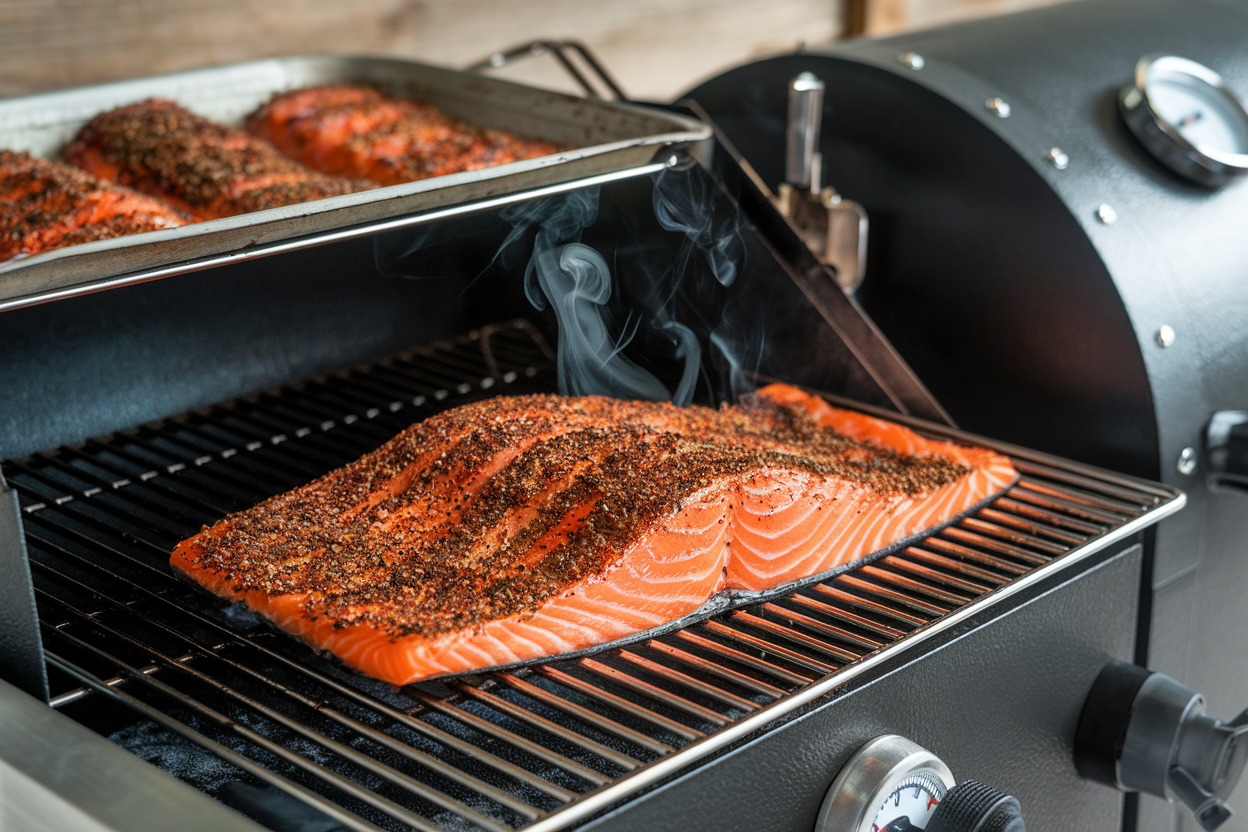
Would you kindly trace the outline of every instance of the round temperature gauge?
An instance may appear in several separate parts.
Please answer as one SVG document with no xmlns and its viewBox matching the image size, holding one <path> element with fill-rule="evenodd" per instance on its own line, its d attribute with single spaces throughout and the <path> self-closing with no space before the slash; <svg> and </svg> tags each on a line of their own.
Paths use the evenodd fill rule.
<svg viewBox="0 0 1248 832">
<path fill-rule="evenodd" d="M 925 829 L 940 802 L 955 783 L 950 769 L 935 755 L 903 737 L 885 734 L 863 745 L 840 771 L 827 793 L 816 824 L 816 832 L 907 832 Z"/>
<path fill-rule="evenodd" d="M 1248 112 L 1216 72 L 1194 61 L 1170 55 L 1147 55 L 1137 63 L 1134 80 L 1119 92 L 1120 111 L 1127 125 L 1153 156 L 1173 170 L 1188 178 L 1209 186 L 1219 186 L 1237 174 L 1248 171 Z"/>
</svg>

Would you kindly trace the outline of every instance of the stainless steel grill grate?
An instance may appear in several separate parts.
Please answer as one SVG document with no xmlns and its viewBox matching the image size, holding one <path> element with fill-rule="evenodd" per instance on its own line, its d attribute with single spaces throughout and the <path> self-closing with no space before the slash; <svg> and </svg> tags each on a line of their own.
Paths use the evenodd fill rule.
<svg viewBox="0 0 1248 832">
<path fill-rule="evenodd" d="M 282 790 L 352 829 L 556 829 L 573 824 L 823 690 L 847 666 L 956 614 L 972 602 L 1093 541 L 1135 529 L 1143 516 L 1177 500 L 1177 492 L 1015 457 L 1024 479 L 990 506 L 905 550 L 770 603 L 734 611 L 644 643 L 584 658 L 397 689 L 358 676 L 176 580 L 166 566 L 172 546 L 204 525 L 353 459 L 435 409 L 489 394 L 552 389 L 551 351 L 532 327 L 517 321 L 297 386 L 4 464 L 5 475 L 20 495 L 48 661 L 57 687 L 52 705 L 71 713 L 103 698 L 216 755 L 238 779 Z"/>
</svg>

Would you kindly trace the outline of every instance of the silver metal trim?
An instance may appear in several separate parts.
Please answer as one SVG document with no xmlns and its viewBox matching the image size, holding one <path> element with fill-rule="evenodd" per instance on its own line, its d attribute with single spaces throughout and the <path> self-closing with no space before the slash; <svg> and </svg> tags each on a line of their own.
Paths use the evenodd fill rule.
<svg viewBox="0 0 1248 832">
<path fill-rule="evenodd" d="M 394 219 L 347 228 L 171 265 L 72 285 L 0 300 L 0 313 L 16 309 L 213 268 L 321 245 L 434 222 L 486 211 L 523 201 L 564 193 L 569 191 L 647 175 L 665 169 L 666 163 L 658 162 L 478 201 L 460 204 Z"/>
</svg>

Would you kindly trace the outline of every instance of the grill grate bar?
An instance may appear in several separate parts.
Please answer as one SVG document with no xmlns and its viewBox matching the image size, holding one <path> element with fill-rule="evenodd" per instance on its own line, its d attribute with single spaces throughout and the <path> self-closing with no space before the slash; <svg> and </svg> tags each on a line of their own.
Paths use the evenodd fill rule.
<svg viewBox="0 0 1248 832">
<path fill-rule="evenodd" d="M 844 586 L 856 586 L 848 577 L 833 584 L 817 584 L 810 589 L 827 597 L 836 599 L 859 609 L 872 612 L 883 617 L 887 617 L 910 627 L 920 626 L 930 620 L 874 600 L 845 590 Z M 880 595 L 887 591 L 877 588 L 864 581 L 858 581 L 856 587 L 860 592 Z"/>
<path fill-rule="evenodd" d="M 785 695 L 786 691 L 715 663 L 660 641 L 652 641 L 648 645 L 651 649 L 665 654 L 673 659 L 710 675 L 724 679 L 773 699 L 777 699 Z"/>
<path fill-rule="evenodd" d="M 4 465 L 22 504 L 43 621 L 49 640 L 72 651 L 49 659 L 76 686 L 56 692 L 54 704 L 62 708 L 90 696 L 103 695 L 360 831 L 398 824 L 424 831 L 450 825 L 497 830 L 580 815 L 622 776 L 645 770 L 799 692 L 820 686 L 847 666 L 1162 504 L 1174 495 L 1125 478 L 1099 477 L 1015 458 L 1023 479 L 993 504 L 902 551 L 766 604 L 732 611 L 653 640 L 587 657 L 397 689 L 376 685 L 248 623 L 222 619 L 221 606 L 174 578 L 167 565 L 171 547 L 209 521 L 307 481 L 387 441 L 415 419 L 456 403 L 456 396 L 551 389 L 553 353 L 530 325 L 487 327 L 462 339 L 414 350 L 366 369 L 348 370 Z M 242 755 L 165 710 L 167 702 L 242 745 Z M 364 785 L 372 777 L 385 784 L 377 795 Z M 274 769 L 251 758 L 278 760 Z M 317 754 L 289 747 L 296 740 Z"/>
<path fill-rule="evenodd" d="M 655 725 L 664 730 L 686 740 L 692 740 L 704 737 L 704 733 L 648 709 L 554 667 L 547 665 L 534 668 L 537 673 L 570 689 L 614 707 L 622 712 Z"/>
<path fill-rule="evenodd" d="M 839 666 L 811 658 L 798 652 L 755 635 L 734 629 L 718 620 L 711 620 L 699 625 L 709 631 L 736 642 L 782 658 L 823 675 L 834 673 Z"/>
<path fill-rule="evenodd" d="M 481 732 L 498 738 L 525 751 L 549 764 L 556 766 L 588 782 L 599 785 L 609 782 L 609 778 L 538 743 L 521 736 L 463 709 L 424 693 L 417 693 L 417 698 L 427 707 L 468 725 Z"/>
<path fill-rule="evenodd" d="M 888 571 L 875 564 L 869 564 L 858 570 L 863 576 L 950 604 L 950 608 L 940 608 L 933 604 L 927 604 L 928 609 L 937 611 L 938 615 L 946 614 L 950 609 L 962 606 L 969 602 L 973 597 L 962 596 L 931 585 L 910 576 Z M 897 600 L 908 601 L 917 607 L 920 600 L 894 591 Z M 889 565 L 903 568 L 908 565 L 903 559 L 894 557 Z M 972 592 L 984 588 L 972 585 Z M 932 577 L 932 570 L 928 570 L 928 577 Z"/>
<path fill-rule="evenodd" d="M 757 710 L 759 706 L 754 702 L 726 691 L 716 686 L 642 656 L 630 650 L 618 650 L 614 655 L 639 667 L 671 683 L 699 693 L 703 696 L 717 701 L 731 708 L 747 711 Z"/>
<path fill-rule="evenodd" d="M 108 697 L 141 714 L 148 719 L 204 748 L 219 758 L 316 808 L 334 820 L 358 832 L 384 832 L 381 828 L 360 818 L 355 814 L 343 809 L 315 792 L 276 774 L 266 767 L 256 763 L 249 758 L 204 736 L 156 708 L 108 684 L 51 651 L 44 650 L 49 665 L 76 679 L 91 689 Z"/>
<path fill-rule="evenodd" d="M 198 624 L 206 625 L 234 642 L 259 651 L 267 658 L 279 662 L 337 693 L 366 706 L 386 717 L 439 743 L 472 757 L 566 803 L 575 796 L 527 771 L 404 713 L 397 711 L 358 691 L 320 674 L 301 663 L 296 662 L 246 639 L 240 639 L 236 634 L 207 619 L 185 611 L 173 601 L 82 559 L 63 549 L 58 549 L 58 555 L 74 562 L 76 566 L 92 571 L 96 574 L 127 584 L 131 590 L 149 599 L 163 604 L 175 612 L 182 613 Z M 161 573 L 148 564 L 135 561 L 167 581 L 174 580 L 166 573 Z M 51 543 L 32 534 L 29 538 L 43 547 L 54 547 Z M 32 565 L 38 570 L 47 569 L 38 560 L 32 560 Z"/>
<path fill-rule="evenodd" d="M 1033 538 L 1026 538 L 1032 548 L 1040 548 L 1049 553 L 1049 557 L 1028 552 L 1021 547 L 990 538 L 969 529 L 975 529 L 995 537 L 1019 542 L 1026 537 L 972 518 L 967 518 L 965 529 L 961 526 L 948 528 L 942 533 L 942 537 L 929 539 L 942 539 L 948 537 L 979 548 L 1007 555 L 1035 566 L 1043 565 L 1062 552 L 1061 547 Z"/>
<path fill-rule="evenodd" d="M 758 657 L 743 652 L 698 635 L 687 628 L 674 634 L 676 638 L 689 642 L 705 650 L 717 653 L 738 663 L 751 667 L 775 678 L 795 686 L 803 686 L 811 680 Z"/>
<path fill-rule="evenodd" d="M 1031 535 L 1063 542 L 1069 546 L 1079 546 L 1091 538 L 1086 535 L 1077 535 L 1038 521 L 1031 517 L 1017 514 L 1011 514 L 1004 510 L 1008 506 L 999 506 L 1000 500 L 991 507 L 986 507 L 979 512 L 979 519 L 990 520 L 998 524 L 1025 532 Z"/>
<path fill-rule="evenodd" d="M 922 546 L 948 555 L 952 555 L 986 565 L 999 572 L 1003 572 L 1011 576 L 1018 576 L 1030 571 L 1027 567 L 1005 560 L 969 546 L 950 542 L 938 537 L 933 537 L 924 541 Z M 1035 558 L 1042 563 L 1047 562 L 1043 559 Z M 1028 561 L 1035 565 L 1034 561 Z"/>
<path fill-rule="evenodd" d="M 722 727 L 730 721 L 720 714 L 618 669 L 593 659 L 580 659 L 579 665 L 591 672 L 644 695 L 653 700 L 685 712 L 699 718 L 705 722 Z"/>
<path fill-rule="evenodd" d="M 229 645 L 206 646 L 158 620 L 133 608 L 120 604 L 114 599 L 36 561 L 33 565 L 36 570 L 107 604 L 117 611 L 139 618 L 148 625 L 180 641 L 189 648 L 226 665 L 240 675 L 254 679 L 285 697 L 316 712 L 378 745 L 385 746 L 433 772 L 473 790 L 531 819 L 535 819 L 540 815 L 529 806 L 516 800 L 513 796 L 458 770 L 435 757 L 397 742 L 388 735 L 335 710 L 326 703 L 297 692 L 248 666 L 221 656 L 221 649 Z M 144 646 L 113 628 L 105 628 L 121 640 L 140 647 Z M 220 687 L 216 680 L 201 676 L 201 680 L 214 687 Z M 186 670 L 184 660 L 174 660 L 180 669 Z M 86 616 L 96 621 L 94 613 Z"/>
<path fill-rule="evenodd" d="M 558 710 L 571 714 L 597 729 L 611 733 L 633 744 L 647 749 L 661 755 L 670 753 L 674 750 L 672 746 L 654 739 L 644 734 L 598 714 L 591 710 L 552 693 L 509 672 L 504 672 L 495 675 L 513 689 Z"/>
<path fill-rule="evenodd" d="M 1120 500 L 1127 504 L 1144 508 L 1151 508 L 1170 498 L 1169 494 L 1147 483 L 1133 482 L 1128 486 L 1111 482 L 1106 478 L 1095 478 L 1025 459 L 1013 459 L 1014 467 L 1022 474 L 1043 480 L 1051 484 L 1055 482 L 1075 486 L 1086 491 Z"/>
<path fill-rule="evenodd" d="M 943 572 L 956 572 L 998 586 L 1008 582 L 1009 578 L 994 573 L 917 547 L 908 547 L 905 553 L 915 560 L 932 567 L 937 567 Z M 910 564 L 908 568 L 919 569 L 918 564 Z M 983 591 L 976 591 L 977 596 Z"/>
<path fill-rule="evenodd" d="M 813 630 L 823 635 L 851 644 L 854 648 L 869 652 L 883 646 L 883 642 L 857 635 L 838 626 L 830 625 L 789 609 L 776 602 L 769 602 L 761 605 L 761 609 L 787 619 L 802 626 Z"/>
<path fill-rule="evenodd" d="M 799 605 L 828 617 L 831 617 L 867 630 L 879 636 L 894 641 L 905 635 L 905 631 L 880 623 L 801 594 L 795 594 L 786 598 L 788 602 Z"/>
<path fill-rule="evenodd" d="M 499 712 L 504 713 L 519 721 L 526 722 L 560 738 L 589 750 L 627 770 L 632 770 L 638 767 L 640 760 L 616 751 L 579 734 L 482 689 L 456 682 L 450 686 L 463 695 L 483 702 Z"/>
<path fill-rule="evenodd" d="M 1084 505 L 1077 501 L 1044 495 L 1043 493 L 1019 484 L 1010 490 L 1010 495 L 1019 500 L 1051 510 L 1057 510 L 1069 515 L 1089 521 L 1092 525 L 1110 526 L 1119 525 L 1137 514 L 1124 512 L 1115 513 Z"/>
<path fill-rule="evenodd" d="M 102 623 L 99 616 L 78 610 L 36 587 L 37 594 L 54 603 L 80 623 L 87 623 L 117 640 L 149 654 L 164 666 L 188 676 L 252 712 L 375 776 L 379 777 L 441 808 L 456 812 L 479 826 L 499 832 L 508 828 L 459 801 L 449 797 L 347 745 L 340 742 L 246 695 L 191 666 L 191 661 L 199 657 L 192 655 L 174 658 L 130 637 L 113 627 Z M 422 817 L 391 801 L 377 796 L 378 803 L 373 806 L 410 825 L 416 825 L 413 821 L 424 822 Z M 139 675 L 132 677 L 151 686 L 159 686 L 165 693 L 176 693 L 182 701 L 199 701 L 169 684 L 152 678 L 152 674 L 144 674 L 123 664 L 122 669 Z M 121 661 L 98 647 L 69 635 L 64 628 L 51 628 L 62 638 L 71 638 L 77 647 L 93 652 L 114 664 Z M 294 755 L 305 761 L 299 764 L 315 773 L 330 770 L 278 745 L 284 750 L 283 756 Z M 230 727 L 234 728 L 234 720 L 229 719 Z"/>
<path fill-rule="evenodd" d="M 154 692 L 162 695 L 188 710 L 296 767 L 308 772 L 354 798 L 389 816 L 423 832 L 437 832 L 438 828 L 422 817 L 336 772 L 312 762 L 225 715 L 182 693 L 151 676 L 145 674 L 99 648 L 79 639 L 59 628 L 44 626 L 44 632 L 66 641 L 79 648 L 96 654 L 114 664 L 133 680 L 139 682 Z"/>
<path fill-rule="evenodd" d="M 798 644 L 824 656 L 848 663 L 857 660 L 861 656 L 842 647 L 819 640 L 796 630 L 776 623 L 748 610 L 738 610 L 731 613 L 732 620 L 737 623 L 766 631 L 794 643 Z"/>
</svg>

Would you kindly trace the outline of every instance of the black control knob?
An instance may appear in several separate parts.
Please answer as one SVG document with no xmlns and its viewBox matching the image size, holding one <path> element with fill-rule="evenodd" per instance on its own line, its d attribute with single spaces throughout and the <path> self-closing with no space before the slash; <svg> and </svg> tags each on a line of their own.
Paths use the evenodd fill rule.
<svg viewBox="0 0 1248 832">
<path fill-rule="evenodd" d="M 1214 414 L 1206 431 L 1207 477 L 1213 487 L 1248 490 L 1248 411 L 1221 411 Z"/>
<path fill-rule="evenodd" d="M 1228 723 L 1205 714 L 1203 697 L 1167 676 L 1131 664 L 1111 663 L 1102 670 L 1089 693 L 1076 732 L 1074 751 L 1076 768 L 1083 777 L 1127 791 L 1139 791 L 1186 804 L 1205 830 L 1215 830 L 1233 815 L 1226 801 L 1248 762 L 1248 709 Z"/>
<path fill-rule="evenodd" d="M 1018 799 L 973 780 L 967 780 L 951 789 L 942 800 L 926 826 L 925 832 L 1024 832 L 1024 824 Z"/>
</svg>

